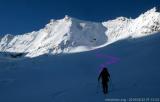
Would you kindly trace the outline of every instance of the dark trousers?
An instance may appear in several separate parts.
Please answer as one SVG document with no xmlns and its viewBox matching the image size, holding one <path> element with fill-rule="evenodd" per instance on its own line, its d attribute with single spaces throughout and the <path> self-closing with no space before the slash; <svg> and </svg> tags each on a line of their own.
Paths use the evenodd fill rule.
<svg viewBox="0 0 160 102">
<path fill-rule="evenodd" d="M 108 82 L 103 83 L 102 81 L 103 93 L 106 94 L 108 93 Z"/>
</svg>

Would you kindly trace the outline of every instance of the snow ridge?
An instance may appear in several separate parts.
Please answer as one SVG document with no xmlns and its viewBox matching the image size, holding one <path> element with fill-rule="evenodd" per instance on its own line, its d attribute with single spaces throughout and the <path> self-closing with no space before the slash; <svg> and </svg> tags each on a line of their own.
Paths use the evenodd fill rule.
<svg viewBox="0 0 160 102">
<path fill-rule="evenodd" d="M 85 21 L 74 18 L 67 16 L 66 15 L 63 19 L 55 20 L 51 19 L 51 20 L 44 28 L 39 30 L 40 31 L 35 31 L 21 35 L 17 35 L 15 36 L 8 34 L 4 36 L 4 37 L 0 39 L 0 52 L 5 52 L 27 53 L 26 56 L 29 57 L 35 57 L 44 54 L 51 54 L 68 53 L 72 53 L 86 51 L 92 50 L 100 47 L 101 46 L 105 46 L 109 44 L 122 39 L 131 38 L 135 38 L 150 35 L 160 31 L 160 13 L 158 12 L 157 12 L 156 8 L 152 8 L 154 9 L 149 10 L 135 19 L 130 19 L 123 17 L 118 17 L 117 19 L 104 22 L 93 22 Z"/>
<path fill-rule="evenodd" d="M 149 10 L 135 19 L 130 19 L 123 17 L 118 17 L 117 19 L 108 21 L 107 22 L 103 22 L 103 25 L 107 28 L 109 29 L 106 32 L 109 41 L 107 42 L 111 43 L 121 39 L 130 38 L 128 37 L 135 38 L 145 36 L 152 34 L 153 34 L 160 31 L 160 12 L 157 12 L 156 8 L 154 7 L 153 9 Z"/>
</svg>

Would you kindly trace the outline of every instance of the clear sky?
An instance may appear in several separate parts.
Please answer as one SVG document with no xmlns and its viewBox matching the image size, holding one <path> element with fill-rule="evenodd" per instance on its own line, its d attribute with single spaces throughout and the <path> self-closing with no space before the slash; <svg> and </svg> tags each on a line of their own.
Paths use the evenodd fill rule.
<svg viewBox="0 0 160 102">
<path fill-rule="evenodd" d="M 8 34 L 20 34 L 30 32 L 34 30 L 39 30 L 39 29 L 44 27 L 44 25 L 48 23 L 50 19 L 57 19 L 62 18 L 66 15 L 80 19 L 99 22 L 100 21 L 105 21 L 111 19 L 113 19 L 119 16 L 131 17 L 134 18 L 138 16 L 139 14 L 143 13 L 149 9 L 153 8 L 155 6 L 160 6 L 160 0 L 0 0 L 0 35 Z"/>
</svg>

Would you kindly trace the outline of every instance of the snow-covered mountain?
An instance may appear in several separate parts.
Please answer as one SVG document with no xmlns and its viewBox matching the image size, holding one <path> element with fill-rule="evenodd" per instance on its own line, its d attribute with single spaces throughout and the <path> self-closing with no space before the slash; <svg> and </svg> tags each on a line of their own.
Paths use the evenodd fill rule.
<svg viewBox="0 0 160 102">
<path fill-rule="evenodd" d="M 160 12 L 157 12 L 156 8 L 154 7 L 153 9 L 149 10 L 143 14 L 142 14 L 138 17 L 134 19 L 130 19 L 123 17 L 118 17 L 117 19 L 108 21 L 107 22 L 103 22 L 103 25 L 107 28 L 109 29 L 106 32 L 108 38 L 108 42 L 112 42 L 122 39 L 127 38 L 129 37 L 134 38 L 150 35 L 160 31 Z"/>
<path fill-rule="evenodd" d="M 80 20 L 67 16 L 65 16 L 65 18 L 58 20 L 51 20 L 44 28 L 39 30 L 40 31 L 35 31 L 21 35 L 17 35 L 15 36 L 8 34 L 1 38 L 0 39 L 0 51 L 3 52 L 25 53 L 29 57 L 33 57 L 38 56 L 44 54 L 49 54 L 68 53 L 79 52 L 92 50 L 100 47 L 105 46 L 116 41 L 121 40 L 127 38 L 135 38 L 153 34 L 160 31 L 160 12 L 156 12 L 156 8 L 154 8 L 150 10 L 141 15 L 135 19 L 130 19 L 123 17 L 118 17 L 117 19 L 104 22 L 92 22 Z"/>
<path fill-rule="evenodd" d="M 49 24 L 47 24 L 44 28 L 39 30 L 40 31 L 36 31 L 22 35 L 15 35 L 17 36 L 8 35 L 4 36 L 1 40 L 0 45 L 0 51 L 14 52 L 25 53 L 29 53 L 26 55 L 32 57 L 47 53 L 53 53 L 53 54 L 65 52 L 73 52 L 90 50 L 93 47 L 99 46 L 107 42 L 107 38 L 105 34 L 106 28 L 100 23 L 89 22 L 80 20 L 66 16 L 65 17 L 65 18 L 58 20 L 51 20 Z M 80 49 L 82 50 L 77 50 L 77 48 Z"/>
</svg>

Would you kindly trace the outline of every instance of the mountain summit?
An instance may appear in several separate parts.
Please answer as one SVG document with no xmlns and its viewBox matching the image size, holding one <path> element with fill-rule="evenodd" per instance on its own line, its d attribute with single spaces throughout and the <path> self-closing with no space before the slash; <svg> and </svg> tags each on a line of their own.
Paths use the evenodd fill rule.
<svg viewBox="0 0 160 102">
<path fill-rule="evenodd" d="M 66 53 L 70 53 L 86 51 L 92 50 L 109 44 L 122 39 L 130 38 L 135 38 L 153 34 L 160 31 L 160 13 L 158 12 L 157 12 L 156 8 L 153 8 L 138 17 L 134 19 L 130 19 L 123 17 L 118 17 L 117 19 L 104 22 L 93 22 L 85 21 L 70 17 L 66 15 L 63 19 L 55 20 L 52 19 L 44 28 L 39 30 L 40 31 L 35 31 L 21 35 L 17 35 L 15 36 L 8 34 L 1 38 L 0 41 L 0 51 L 3 52 L 28 53 L 25 55 L 28 57 L 35 57 L 44 54 L 51 54 Z"/>
</svg>

